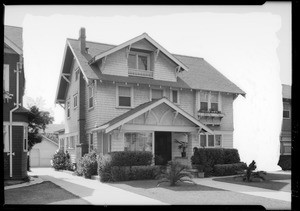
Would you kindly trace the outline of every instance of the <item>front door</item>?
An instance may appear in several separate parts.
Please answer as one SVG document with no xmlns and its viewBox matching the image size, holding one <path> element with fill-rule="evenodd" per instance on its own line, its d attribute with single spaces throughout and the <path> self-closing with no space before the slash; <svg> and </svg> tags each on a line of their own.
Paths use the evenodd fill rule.
<svg viewBox="0 0 300 211">
<path fill-rule="evenodd" d="M 161 165 L 165 164 L 172 159 L 171 150 L 171 132 L 155 132 L 155 157 L 156 155 L 155 164 L 157 165 Z"/>
</svg>

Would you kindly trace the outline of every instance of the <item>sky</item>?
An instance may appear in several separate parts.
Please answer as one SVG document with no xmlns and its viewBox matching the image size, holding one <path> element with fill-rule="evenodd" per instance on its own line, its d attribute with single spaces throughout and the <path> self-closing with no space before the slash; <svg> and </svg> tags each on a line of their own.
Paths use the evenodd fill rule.
<svg viewBox="0 0 300 211">
<path fill-rule="evenodd" d="M 5 6 L 5 24 L 23 27 L 23 46 L 26 75 L 26 87 L 24 101 L 24 105 L 38 102 L 43 109 L 50 111 L 53 115 L 56 123 L 62 123 L 64 119 L 63 109 L 58 105 L 54 105 L 59 76 L 61 69 L 66 39 L 71 38 L 78 39 L 80 27 L 86 27 L 86 40 L 91 41 L 118 45 L 145 32 L 171 53 L 199 57 L 203 58 L 243 90 L 247 93 L 246 98 L 239 96 L 234 103 L 234 147 L 238 148 L 242 159 L 249 163 L 254 159 L 259 161 L 258 168 L 276 168 L 275 161 L 266 161 L 263 152 L 272 145 L 273 150 L 269 150 L 272 157 L 278 156 L 279 138 L 282 117 L 281 90 L 281 83 L 291 85 L 291 2 L 268 2 L 260 6 L 33 6 Z M 250 148 L 252 153 L 248 153 Z"/>
</svg>

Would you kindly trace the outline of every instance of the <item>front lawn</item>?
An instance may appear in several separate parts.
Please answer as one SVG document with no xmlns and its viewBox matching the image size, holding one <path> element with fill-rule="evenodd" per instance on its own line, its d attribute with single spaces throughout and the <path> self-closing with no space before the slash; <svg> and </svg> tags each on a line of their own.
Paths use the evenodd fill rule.
<svg viewBox="0 0 300 211">
<path fill-rule="evenodd" d="M 230 183 L 243 185 L 255 187 L 262 188 L 279 191 L 290 192 L 291 192 L 291 175 L 283 174 L 275 174 L 267 173 L 267 175 L 265 177 L 266 180 L 264 181 L 258 182 L 260 181 L 247 182 L 243 182 L 241 178 L 236 178 L 235 180 L 234 176 L 232 177 L 218 178 L 214 178 L 213 180 L 221 182 L 225 182 Z"/>
<path fill-rule="evenodd" d="M 39 184 L 23 187 L 6 190 L 4 191 L 5 203 L 6 205 L 11 204 L 89 204 L 88 202 L 69 192 L 65 190 L 53 183 L 48 181 L 46 181 Z"/>
<path fill-rule="evenodd" d="M 106 184 L 128 191 L 141 195 L 155 199 L 173 205 L 261 205 L 268 209 L 291 209 L 291 203 L 283 201 L 272 199 L 233 192 L 201 185 L 195 185 L 187 183 L 181 183 L 177 186 L 169 186 L 168 183 L 163 183 L 158 187 L 156 187 L 158 180 L 137 180 L 135 181 L 118 182 L 110 183 L 106 183 Z"/>
</svg>

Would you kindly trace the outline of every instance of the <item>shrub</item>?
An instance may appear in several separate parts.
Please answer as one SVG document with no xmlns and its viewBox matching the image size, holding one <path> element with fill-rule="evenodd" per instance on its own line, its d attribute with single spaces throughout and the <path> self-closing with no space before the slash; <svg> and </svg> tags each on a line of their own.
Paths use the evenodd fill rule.
<svg viewBox="0 0 300 211">
<path fill-rule="evenodd" d="M 223 149 L 224 151 L 224 164 L 228 164 L 239 163 L 240 161 L 240 159 L 239 154 L 237 149 Z"/>
<path fill-rule="evenodd" d="M 247 168 L 247 167 L 246 163 L 240 162 L 241 163 L 225 164 L 216 164 L 213 169 L 215 177 L 216 176 L 223 176 L 234 175 L 238 173 L 238 172 Z"/>
<path fill-rule="evenodd" d="M 280 155 L 280 158 L 278 164 L 282 169 L 283 170 L 291 170 L 291 155 Z"/>
<path fill-rule="evenodd" d="M 52 161 L 51 163 L 53 168 L 57 170 L 63 170 L 72 169 L 72 165 L 70 160 L 67 155 L 63 150 L 58 150 L 53 156 Z"/>
<path fill-rule="evenodd" d="M 113 166 L 111 169 L 111 177 L 113 181 L 126 181 L 130 180 L 130 167 L 126 166 Z"/>
<path fill-rule="evenodd" d="M 158 166 L 132 166 L 131 169 L 131 175 L 130 179 L 133 180 L 141 180 L 154 179 L 158 176 L 160 171 L 160 167 Z"/>
<path fill-rule="evenodd" d="M 243 181 L 248 182 L 252 182 L 254 178 L 255 179 L 265 180 L 265 175 L 268 174 L 264 171 L 258 171 L 254 172 L 254 171 L 256 168 L 256 163 L 254 160 L 248 165 L 250 166 L 246 167 L 246 171 L 245 171 L 244 175 L 240 176 L 237 177 L 242 177 Z M 236 176 L 235 178 L 237 178 Z"/>
<path fill-rule="evenodd" d="M 151 152 L 145 151 L 117 151 L 108 153 L 111 157 L 111 165 L 114 166 L 140 166 L 149 165 L 153 162 L 152 161 L 153 156 Z"/>
<path fill-rule="evenodd" d="M 78 174 L 82 174 L 85 178 L 91 178 L 92 175 L 97 175 L 97 155 L 94 151 L 84 155 L 83 157 L 79 159 L 78 166 Z"/>
<path fill-rule="evenodd" d="M 112 179 L 111 168 L 112 168 L 111 161 L 111 156 L 108 154 L 107 154 L 103 156 L 99 156 L 98 159 L 97 164 L 98 162 L 98 173 L 101 182 L 108 182 L 114 180 Z"/>
<path fill-rule="evenodd" d="M 158 178 L 160 178 L 160 180 L 157 184 L 157 186 L 161 185 L 159 184 L 165 182 L 169 182 L 170 186 L 174 186 L 175 185 L 179 182 L 190 182 L 196 184 L 191 178 L 193 178 L 192 177 L 191 173 L 187 172 L 184 172 L 184 169 L 185 171 L 187 167 L 183 165 L 177 161 L 170 161 L 168 165 L 168 168 L 159 175 L 158 174 Z"/>
</svg>

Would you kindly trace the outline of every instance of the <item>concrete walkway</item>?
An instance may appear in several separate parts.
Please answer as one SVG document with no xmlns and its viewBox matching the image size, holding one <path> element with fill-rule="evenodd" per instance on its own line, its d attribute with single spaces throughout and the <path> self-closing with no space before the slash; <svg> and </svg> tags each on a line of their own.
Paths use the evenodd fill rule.
<svg viewBox="0 0 300 211">
<path fill-rule="evenodd" d="M 256 196 L 285 201 L 287 202 L 291 202 L 291 193 L 282 191 L 278 191 L 267 189 L 249 186 L 245 185 L 241 185 L 223 182 L 221 182 L 213 180 L 215 178 L 213 177 L 209 178 L 195 178 L 194 181 L 198 184 L 211 187 L 216 188 L 222 189 L 239 193 L 241 193 Z M 287 173 L 277 172 L 268 172 L 271 173 L 285 174 Z M 220 178 L 222 177 L 218 177 L 216 178 Z"/>
<path fill-rule="evenodd" d="M 32 176 L 37 175 L 43 180 L 52 182 L 66 190 L 80 197 L 85 200 L 94 205 L 168 205 L 160 201 L 143 196 L 127 191 L 117 188 L 111 186 L 100 182 L 96 180 L 85 179 L 85 178 L 72 175 L 64 172 L 56 171 L 51 168 L 32 168 L 28 175 Z"/>
</svg>

